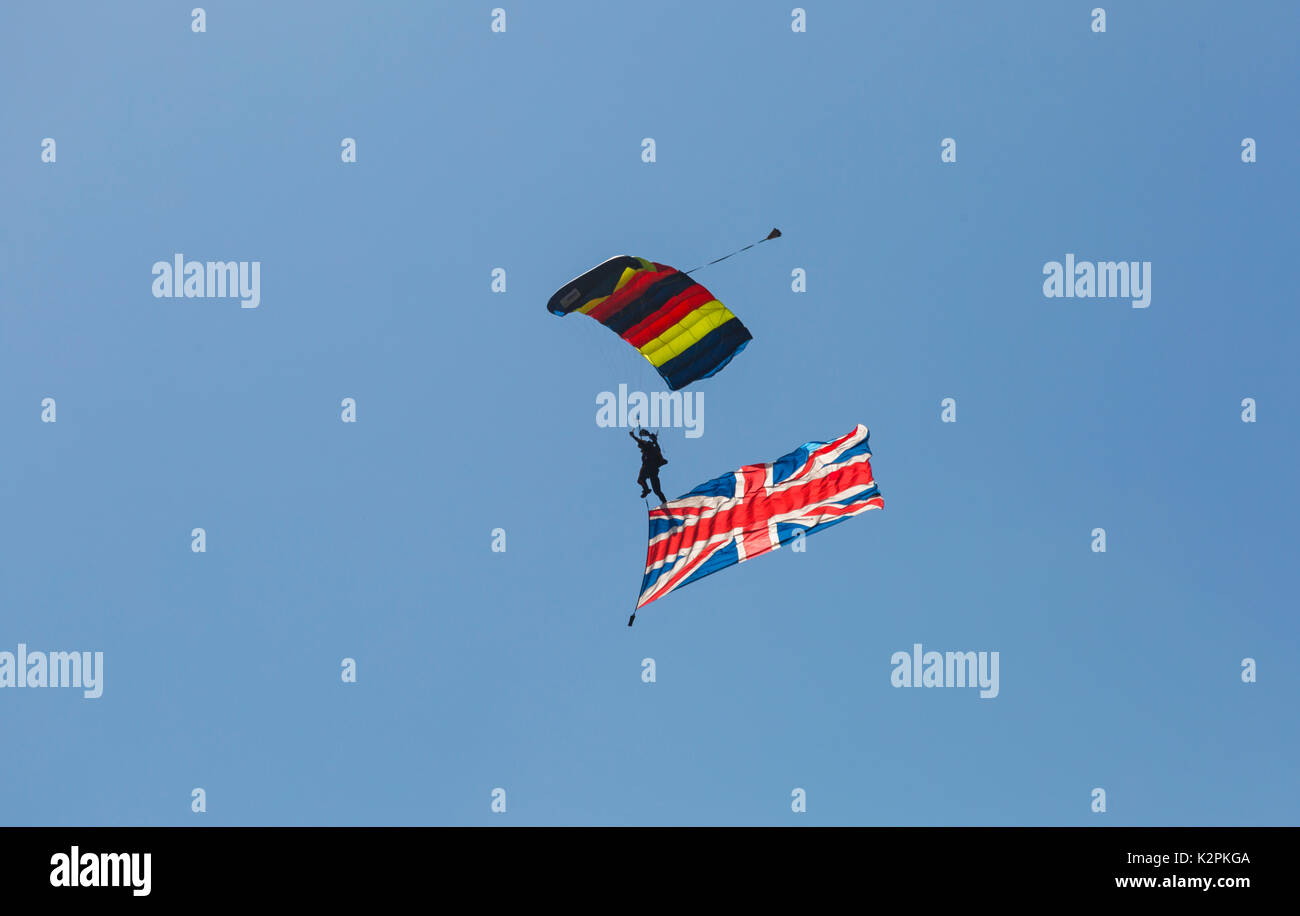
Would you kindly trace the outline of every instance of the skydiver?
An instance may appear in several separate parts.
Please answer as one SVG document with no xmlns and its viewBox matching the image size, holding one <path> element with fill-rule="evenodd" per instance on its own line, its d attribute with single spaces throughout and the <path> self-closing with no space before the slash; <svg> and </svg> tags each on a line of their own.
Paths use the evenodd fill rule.
<svg viewBox="0 0 1300 916">
<path fill-rule="evenodd" d="M 658 476 L 658 469 L 668 463 L 661 453 L 656 434 L 643 428 L 639 430 L 640 438 L 629 429 L 629 434 L 642 452 L 642 462 L 637 483 L 642 486 L 641 497 L 647 496 L 650 491 L 649 483 L 664 506 L 667 501 L 662 491 Z"/>
</svg>

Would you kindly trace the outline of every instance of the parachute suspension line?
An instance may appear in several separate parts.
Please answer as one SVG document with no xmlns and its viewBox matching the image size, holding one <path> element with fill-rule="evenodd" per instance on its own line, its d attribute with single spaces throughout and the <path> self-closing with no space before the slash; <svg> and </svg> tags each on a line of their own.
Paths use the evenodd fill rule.
<svg viewBox="0 0 1300 916">
<path fill-rule="evenodd" d="M 705 267 L 710 266 L 756 246 L 765 241 L 781 237 L 780 229 L 774 228 L 765 238 L 721 257 L 687 271 L 683 272 L 688 275 Z"/>
<path fill-rule="evenodd" d="M 634 604 L 634 609 L 629 619 L 627 626 L 632 628 L 636 617 L 636 607 Z M 643 501 L 645 504 L 647 512 L 647 524 L 649 527 L 650 515 L 650 511 L 648 499 L 643 497 Z M 637 599 L 639 603 L 640 594 L 640 590 L 638 590 L 638 595 Z"/>
</svg>

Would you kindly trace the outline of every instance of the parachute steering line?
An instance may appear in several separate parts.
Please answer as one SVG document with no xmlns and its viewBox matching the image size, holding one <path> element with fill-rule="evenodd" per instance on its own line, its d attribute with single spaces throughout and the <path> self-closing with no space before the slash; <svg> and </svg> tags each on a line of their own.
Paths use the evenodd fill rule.
<svg viewBox="0 0 1300 916">
<path fill-rule="evenodd" d="M 781 233 L 778 228 L 774 228 L 765 238 L 707 263 L 705 264 L 684 272 L 687 276 L 705 267 L 710 266 L 735 255 L 754 247 L 765 241 L 781 237 Z"/>
</svg>

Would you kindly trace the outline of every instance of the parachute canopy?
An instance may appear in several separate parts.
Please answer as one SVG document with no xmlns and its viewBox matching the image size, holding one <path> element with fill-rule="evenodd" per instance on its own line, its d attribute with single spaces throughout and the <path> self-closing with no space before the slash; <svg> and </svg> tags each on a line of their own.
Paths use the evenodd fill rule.
<svg viewBox="0 0 1300 916">
<path fill-rule="evenodd" d="M 742 323 L 703 286 L 675 268 L 637 257 L 625 255 L 611 258 L 562 287 L 549 299 L 547 310 L 561 317 L 576 311 L 588 315 L 607 327 L 635 348 L 654 366 L 672 391 L 719 372 L 753 337 Z"/>
</svg>

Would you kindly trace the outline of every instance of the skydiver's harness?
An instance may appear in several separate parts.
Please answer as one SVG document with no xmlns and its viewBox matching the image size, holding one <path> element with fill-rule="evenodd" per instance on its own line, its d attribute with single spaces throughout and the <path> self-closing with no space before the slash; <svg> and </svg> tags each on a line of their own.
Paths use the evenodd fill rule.
<svg viewBox="0 0 1300 916">
<path fill-rule="evenodd" d="M 638 445 L 642 453 L 642 473 L 656 474 L 658 468 L 665 465 L 669 462 L 663 456 L 657 442 L 652 440 L 638 439 Z"/>
</svg>

